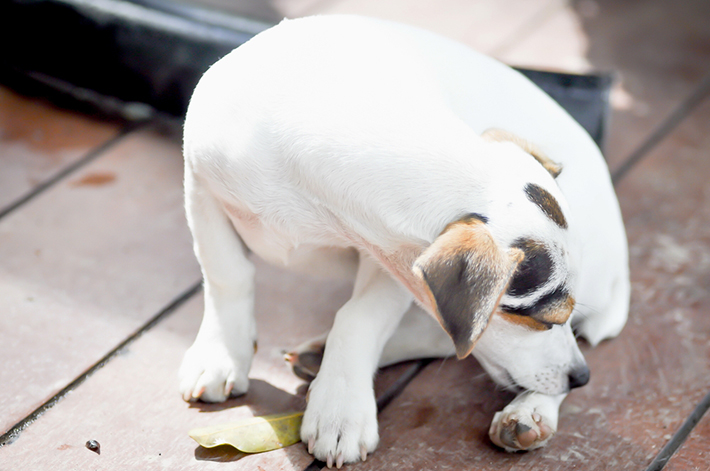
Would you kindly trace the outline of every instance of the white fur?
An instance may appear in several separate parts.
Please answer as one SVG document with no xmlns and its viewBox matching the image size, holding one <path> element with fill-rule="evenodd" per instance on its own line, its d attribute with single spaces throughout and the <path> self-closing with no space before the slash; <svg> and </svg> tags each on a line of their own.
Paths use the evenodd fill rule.
<svg viewBox="0 0 710 471">
<path fill-rule="evenodd" d="M 473 211 L 490 217 L 489 232 L 502 248 L 523 235 L 546 241 L 553 247 L 557 278 L 573 277 L 580 331 L 594 344 L 619 332 L 626 320 L 629 290 L 626 241 L 620 213 L 604 161 L 592 140 L 558 105 L 518 73 L 455 42 L 413 28 L 359 17 L 333 16 L 286 21 L 260 34 L 221 60 L 206 73 L 195 90 L 185 122 L 186 200 L 188 219 L 205 279 L 205 317 L 194 345 L 188 351 L 180 371 L 183 397 L 217 401 L 246 391 L 255 333 L 253 317 L 253 266 L 244 255 L 245 245 L 267 261 L 294 268 L 330 261 L 342 272 L 355 267 L 349 254 L 353 247 L 360 255 L 353 298 L 338 311 L 320 373 L 312 385 L 301 435 L 316 457 L 336 464 L 355 461 L 378 444 L 372 378 L 381 354 L 386 363 L 425 354 L 449 354 L 441 329 L 422 329 L 429 318 L 395 329 L 413 299 L 430 312 L 433 306 L 410 271 L 415 259 L 449 223 Z M 583 362 L 568 322 L 544 332 L 532 332 L 494 317 L 473 352 L 496 380 L 507 386 L 510 380 L 536 392 L 534 401 L 545 403 L 554 430 L 569 368 Z M 488 143 L 479 134 L 492 127 L 504 129 L 534 143 L 565 169 L 556 181 L 530 155 L 511 143 Z M 520 189 L 528 182 L 544 187 L 558 200 L 570 225 L 568 230 L 560 229 L 531 207 Z M 529 395 L 517 398 L 513 408 L 526 411 Z M 411 338 L 411 332 L 431 332 L 429 339 Z"/>
</svg>

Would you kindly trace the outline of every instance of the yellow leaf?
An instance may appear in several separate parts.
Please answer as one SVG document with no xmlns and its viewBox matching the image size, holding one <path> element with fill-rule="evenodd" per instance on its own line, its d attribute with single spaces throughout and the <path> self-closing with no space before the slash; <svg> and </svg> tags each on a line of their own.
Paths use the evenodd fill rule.
<svg viewBox="0 0 710 471">
<path fill-rule="evenodd" d="M 189 436 L 202 446 L 208 448 L 228 444 L 245 453 L 258 453 L 273 450 L 291 445 L 300 441 L 300 430 L 303 412 L 291 412 L 293 413 L 278 414 L 260 417 L 255 417 L 228 424 L 217 425 L 194 429 L 189 432 Z"/>
</svg>

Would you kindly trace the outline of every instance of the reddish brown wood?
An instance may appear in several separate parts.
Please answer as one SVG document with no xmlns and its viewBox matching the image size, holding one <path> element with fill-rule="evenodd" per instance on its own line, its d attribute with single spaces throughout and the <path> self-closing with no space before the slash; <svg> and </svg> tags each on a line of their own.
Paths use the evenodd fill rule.
<svg viewBox="0 0 710 471">
<path fill-rule="evenodd" d="M 0 397 L 0 427 L 3 433 L 74 379 L 139 327 L 177 295 L 201 277 L 191 249 L 191 242 L 184 218 L 180 185 L 182 174 L 179 146 L 160 138 L 154 132 L 141 132 L 128 137 L 75 176 L 54 187 L 0 222 L 0 374 L 3 393 Z M 111 175 L 112 179 L 100 185 L 79 185 L 75 184 L 96 174 Z"/>
<path fill-rule="evenodd" d="M 0 171 L 0 211 L 31 190 L 67 166 L 77 161 L 92 149 L 102 144 L 119 133 L 119 125 L 104 122 L 54 107 L 44 101 L 24 97 L 4 87 L 0 87 L 0 153 L 2 160 L 2 171 Z"/>
</svg>

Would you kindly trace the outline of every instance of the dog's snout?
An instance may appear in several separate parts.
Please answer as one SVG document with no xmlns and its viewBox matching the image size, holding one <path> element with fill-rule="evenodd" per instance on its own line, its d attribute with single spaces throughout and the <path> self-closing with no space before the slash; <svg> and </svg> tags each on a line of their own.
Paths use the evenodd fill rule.
<svg viewBox="0 0 710 471">
<path fill-rule="evenodd" d="M 568 376 L 569 385 L 569 389 L 571 389 L 583 386 L 587 384 L 589 380 L 590 376 L 590 370 L 586 364 L 578 367 L 571 371 Z"/>
</svg>

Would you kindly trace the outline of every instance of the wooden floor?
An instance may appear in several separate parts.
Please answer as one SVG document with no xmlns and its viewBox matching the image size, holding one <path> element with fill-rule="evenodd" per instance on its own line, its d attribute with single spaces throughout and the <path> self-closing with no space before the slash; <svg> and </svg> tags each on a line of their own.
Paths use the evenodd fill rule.
<svg viewBox="0 0 710 471">
<path fill-rule="evenodd" d="M 40 99 L 24 97 L 7 88 L 0 88 L 0 433 L 7 444 L 0 448 L 0 470 L 301 470 L 318 468 L 301 444 L 259 455 L 243 455 L 228 449 L 203 450 L 186 435 L 191 428 L 303 407 L 304 384 L 284 366 L 281 351 L 327 329 L 335 310 L 347 299 L 349 286 L 302 279 L 258 262 L 257 311 L 260 339 L 249 394 L 222 405 L 186 404 L 177 393 L 177 371 L 182 355 L 197 333 L 201 312 L 200 274 L 184 219 L 181 196 L 182 165 L 179 136 L 153 123 L 138 125 L 108 121 L 56 107 Z M 710 388 L 710 2 L 703 0 L 582 0 L 569 3 L 562 0 L 278 0 L 242 3 L 265 21 L 317 13 L 358 13 L 411 23 L 451 37 L 513 65 L 572 72 L 614 72 L 613 111 L 605 153 L 616 182 L 630 242 L 633 293 L 630 318 L 621 336 L 594 349 L 582 346 L 593 373 L 589 385 L 573 392 L 563 405 L 558 434 L 548 447 L 531 453 L 505 454 L 494 447 L 486 436 L 490 419 L 512 396 L 497 389 L 474 359 L 428 363 L 380 414 L 380 446 L 367 462 L 349 467 L 354 470 L 524 470 L 645 470 L 685 423 L 697 421 Z M 669 460 L 665 470 L 710 470 L 710 415 L 704 416 Z M 405 364 L 381 371 L 376 383 L 380 395 L 418 365 Z M 85 448 L 87 439 L 100 442 L 100 455 Z"/>
</svg>

